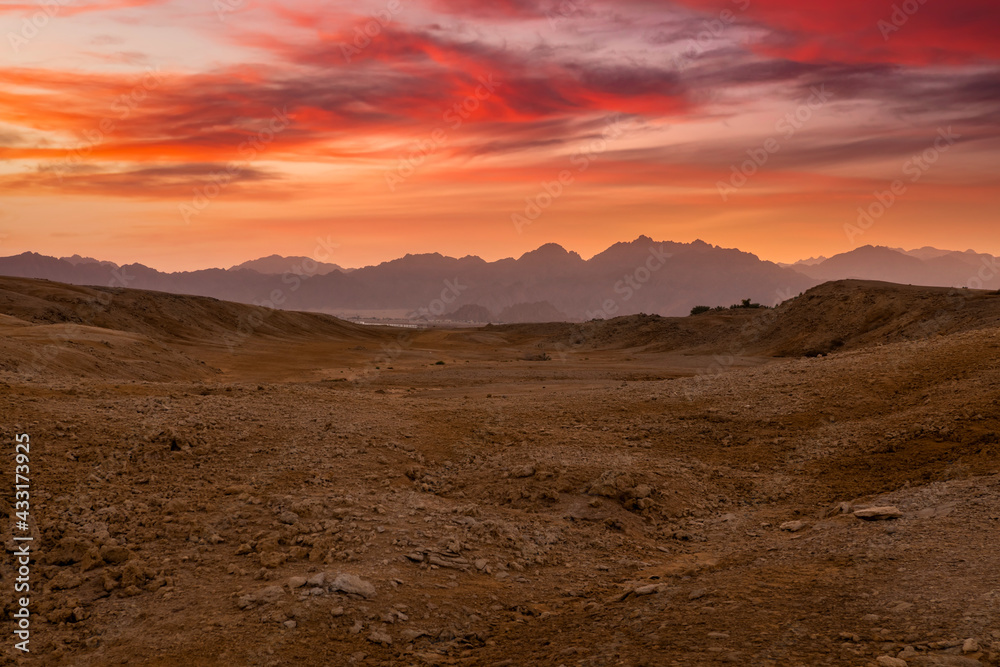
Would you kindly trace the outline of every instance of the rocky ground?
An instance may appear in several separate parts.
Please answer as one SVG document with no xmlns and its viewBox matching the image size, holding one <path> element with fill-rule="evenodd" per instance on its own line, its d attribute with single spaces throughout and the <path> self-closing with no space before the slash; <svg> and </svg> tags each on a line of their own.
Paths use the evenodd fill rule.
<svg viewBox="0 0 1000 667">
<path fill-rule="evenodd" d="M 25 660 L 6 642 L 4 660 L 43 665 L 743 665 L 1000 666 L 1000 437 L 1000 329 L 977 329 L 806 358 L 767 358 L 579 346 L 555 347 L 563 334 L 542 328 L 533 340 L 494 328 L 478 332 L 426 334 L 387 354 L 370 331 L 294 342 L 256 336 L 237 351 L 189 339 L 179 353 L 192 360 L 190 375 L 162 380 L 116 378 L 59 363 L 28 376 L 9 358 L 0 388 L 5 463 L 13 477 L 15 433 L 31 435 L 32 531 L 41 547 L 34 568 L 32 655 Z M 13 591 L 13 489 L 8 486 L 0 502 L 7 553 L 0 563 L 0 588 Z M 62 326 L 23 320 L 16 345 L 31 347 L 25 327 Z M 12 592 L 1 597 L 8 624 L 15 609 Z M 529 360 L 538 348 L 551 352 L 549 361 Z"/>
</svg>

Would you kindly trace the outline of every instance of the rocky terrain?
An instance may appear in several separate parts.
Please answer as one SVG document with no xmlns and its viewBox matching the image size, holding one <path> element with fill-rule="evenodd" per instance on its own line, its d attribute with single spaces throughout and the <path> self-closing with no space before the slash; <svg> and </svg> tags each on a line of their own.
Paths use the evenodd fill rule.
<svg viewBox="0 0 1000 667">
<path fill-rule="evenodd" d="M 1000 437 L 1000 295 L 850 282 L 823 285 L 773 310 L 715 313 L 677 319 L 635 316 L 606 322 L 431 330 L 398 330 L 351 325 L 323 315 L 268 311 L 208 299 L 0 278 L 0 429 L 12 478 L 14 434 L 31 434 L 32 533 L 40 547 L 33 573 L 31 658 L 4 646 L 6 663 L 50 665 L 713 665 L 906 667 L 1000 665 Z M 3 618 L 11 625 L 14 602 L 13 487 L 0 494 L 6 555 L 0 560 Z"/>
</svg>

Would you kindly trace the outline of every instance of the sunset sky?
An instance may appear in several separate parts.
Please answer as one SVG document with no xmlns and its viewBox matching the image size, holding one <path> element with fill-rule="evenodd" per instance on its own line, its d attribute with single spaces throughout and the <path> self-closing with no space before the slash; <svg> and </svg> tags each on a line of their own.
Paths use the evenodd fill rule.
<svg viewBox="0 0 1000 667">
<path fill-rule="evenodd" d="M 1000 255 L 1000 5 L 994 0 L 842 0 L 807 4 L 797 0 L 367 0 L 319 2 L 248 0 L 50 0 L 46 2 L 0 1 L 0 253 L 80 254 L 171 270 L 226 266 L 266 254 L 312 255 L 320 237 L 338 244 L 329 261 L 355 267 L 421 251 L 499 259 L 555 241 L 588 257 L 614 243 L 646 234 L 660 240 L 703 240 L 781 262 L 842 252 L 864 244 L 978 250 Z M 859 206 L 873 214 L 859 226 Z"/>
</svg>

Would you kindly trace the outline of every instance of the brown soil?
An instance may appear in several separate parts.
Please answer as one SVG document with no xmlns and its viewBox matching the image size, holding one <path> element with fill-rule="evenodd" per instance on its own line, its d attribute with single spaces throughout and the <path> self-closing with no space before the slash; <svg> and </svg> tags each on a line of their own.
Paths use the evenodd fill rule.
<svg viewBox="0 0 1000 667">
<path fill-rule="evenodd" d="M 947 291 L 849 282 L 825 285 L 771 313 L 736 312 L 670 320 L 637 316 L 611 322 L 422 331 L 360 327 L 316 314 L 273 312 L 235 334 L 259 309 L 192 297 L 74 287 L 41 281 L 0 279 L 0 429 L 12 478 L 14 434 L 31 435 L 32 529 L 41 548 L 33 570 L 31 658 L 19 658 L 8 638 L 4 660 L 43 665 L 773 665 L 877 665 L 877 658 L 901 656 L 909 665 L 1000 665 L 1000 550 L 995 548 L 1000 522 L 1000 328 L 1000 297 L 963 293 L 961 309 Z M 0 588 L 13 591 L 13 490 L 9 484 L 0 501 L 7 555 L 0 562 Z M 903 518 L 862 522 L 851 509 L 894 504 Z M 2 597 L 6 621 L 14 610 L 12 592 Z"/>
</svg>

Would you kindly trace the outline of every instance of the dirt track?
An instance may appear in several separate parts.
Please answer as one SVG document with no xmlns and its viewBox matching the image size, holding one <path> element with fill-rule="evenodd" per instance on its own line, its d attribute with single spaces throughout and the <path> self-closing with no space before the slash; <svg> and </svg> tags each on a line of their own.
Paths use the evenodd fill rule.
<svg viewBox="0 0 1000 667">
<path fill-rule="evenodd" d="M 400 665 L 875 665 L 880 656 L 900 656 L 908 665 L 999 665 L 1000 475 L 997 405 L 1000 400 L 1000 329 L 974 327 L 873 348 L 847 340 L 840 352 L 817 358 L 725 357 L 735 343 L 704 333 L 697 353 L 649 351 L 667 342 L 638 331 L 628 347 L 596 330 L 560 348 L 575 327 L 505 328 L 412 335 L 331 324 L 328 317 L 288 314 L 243 340 L 235 352 L 218 342 L 226 329 L 202 339 L 130 325 L 87 335 L 26 377 L 19 362 L 38 345 L 51 344 L 58 299 L 29 312 L 8 283 L 3 358 L 3 438 L 31 434 L 34 529 L 44 548 L 36 572 L 32 664 Z M 894 504 L 903 518 L 868 522 L 854 517 L 853 509 Z M 679 325 L 742 331 L 753 314 L 727 314 L 728 323 Z M 3 589 L 11 590 L 11 553 L 0 564 Z M 550 353 L 551 361 L 524 361 L 537 351 Z"/>
</svg>

